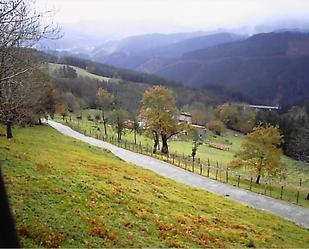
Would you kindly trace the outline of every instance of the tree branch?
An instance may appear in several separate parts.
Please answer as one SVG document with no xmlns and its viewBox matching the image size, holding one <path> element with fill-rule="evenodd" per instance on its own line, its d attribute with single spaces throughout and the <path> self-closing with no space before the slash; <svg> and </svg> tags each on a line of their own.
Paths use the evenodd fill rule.
<svg viewBox="0 0 309 249">
<path fill-rule="evenodd" d="M 27 70 L 28 72 L 30 68 L 28 68 L 24 70 L 19 72 L 7 77 L 0 79 L 0 82 L 4 81 L 9 80 L 18 76 L 27 72 Z"/>
</svg>

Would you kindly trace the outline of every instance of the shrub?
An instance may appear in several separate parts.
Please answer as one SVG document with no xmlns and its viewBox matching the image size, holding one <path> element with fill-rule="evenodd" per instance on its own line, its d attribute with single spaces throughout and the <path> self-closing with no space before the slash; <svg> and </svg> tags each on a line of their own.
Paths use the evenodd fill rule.
<svg viewBox="0 0 309 249">
<path fill-rule="evenodd" d="M 226 129 L 226 128 L 223 122 L 219 120 L 215 120 L 208 122 L 207 127 L 209 129 L 214 132 L 216 133 L 214 134 L 221 135 Z"/>
</svg>

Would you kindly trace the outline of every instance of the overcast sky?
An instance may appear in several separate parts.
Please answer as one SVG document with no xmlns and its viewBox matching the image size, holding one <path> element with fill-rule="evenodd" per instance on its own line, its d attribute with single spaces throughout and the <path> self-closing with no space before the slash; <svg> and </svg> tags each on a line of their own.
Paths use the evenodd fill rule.
<svg viewBox="0 0 309 249">
<path fill-rule="evenodd" d="M 303 21 L 307 21 L 309 14 L 309 0 L 51 0 L 36 0 L 41 8 L 56 10 L 55 20 L 62 24 L 78 24 L 79 27 L 95 30 L 99 30 L 105 33 L 114 33 L 123 36 L 144 33 L 160 32 L 164 33 L 199 30 L 208 30 L 221 28 L 232 29 L 240 27 L 251 27 L 262 24 L 285 20 Z"/>
</svg>

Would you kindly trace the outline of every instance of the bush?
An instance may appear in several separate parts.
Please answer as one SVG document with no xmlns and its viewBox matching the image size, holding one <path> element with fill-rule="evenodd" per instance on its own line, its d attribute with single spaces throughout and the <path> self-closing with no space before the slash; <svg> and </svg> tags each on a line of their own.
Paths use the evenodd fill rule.
<svg viewBox="0 0 309 249">
<path fill-rule="evenodd" d="M 218 120 L 214 120 L 207 123 L 207 128 L 214 132 L 215 134 L 220 135 L 226 130 L 225 124 L 222 121 Z"/>
</svg>

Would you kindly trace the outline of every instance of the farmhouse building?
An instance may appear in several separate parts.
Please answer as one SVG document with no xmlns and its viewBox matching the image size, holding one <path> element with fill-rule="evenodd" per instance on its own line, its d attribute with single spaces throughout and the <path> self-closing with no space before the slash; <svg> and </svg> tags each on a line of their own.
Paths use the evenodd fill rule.
<svg viewBox="0 0 309 249">
<path fill-rule="evenodd" d="M 182 112 L 180 113 L 178 118 L 179 122 L 184 122 L 190 124 L 192 124 L 192 115 L 190 113 Z"/>
</svg>

